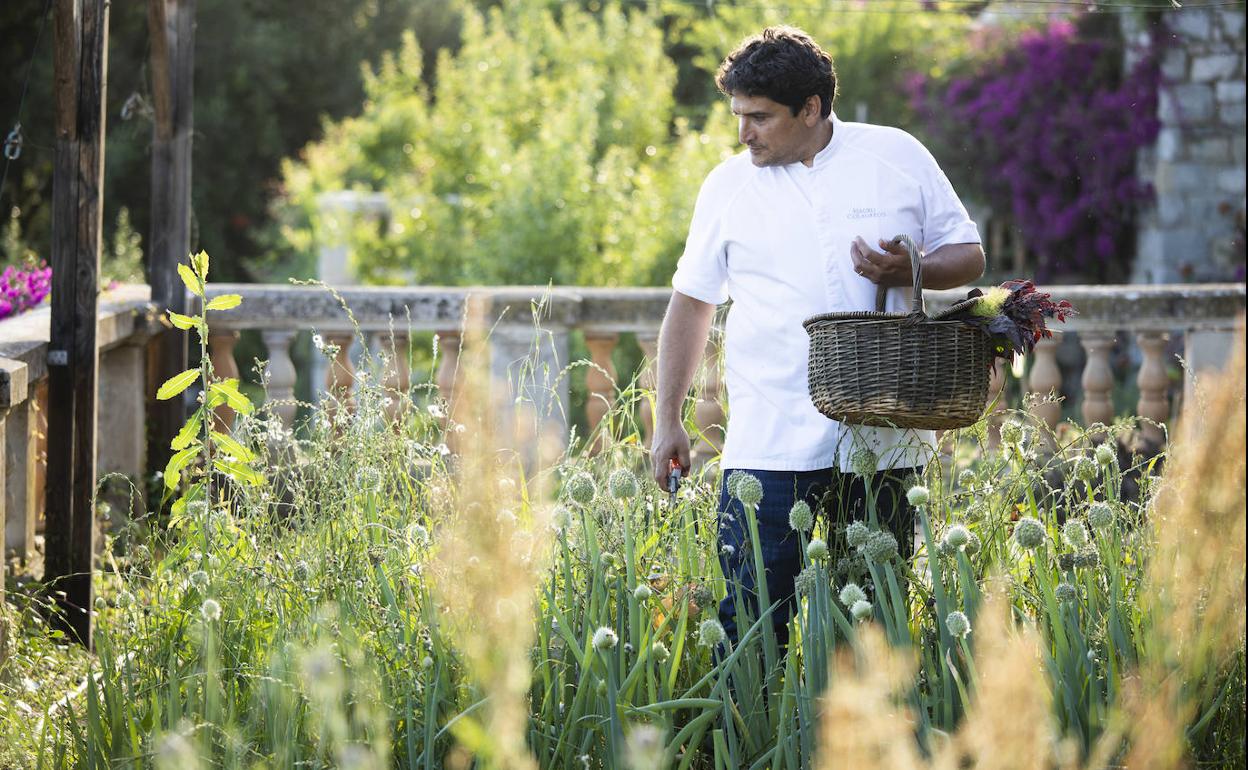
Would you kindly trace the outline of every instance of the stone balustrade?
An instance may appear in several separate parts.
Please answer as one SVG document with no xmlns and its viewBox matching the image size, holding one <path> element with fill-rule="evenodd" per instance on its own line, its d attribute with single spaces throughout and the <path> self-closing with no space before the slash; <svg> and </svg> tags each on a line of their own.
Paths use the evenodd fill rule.
<svg viewBox="0 0 1248 770">
<path fill-rule="evenodd" d="M 218 375 L 239 376 L 233 352 L 241 330 L 257 329 L 265 347 L 267 396 L 274 413 L 289 425 L 295 419 L 297 379 L 315 377 L 314 391 L 331 396 L 333 409 L 351 409 L 358 359 L 351 354 L 362 343 L 389 354 L 381 375 L 383 386 L 398 395 L 412 390 L 407 351 L 411 334 L 432 332 L 438 336 L 438 367 L 433 379 L 444 398 L 454 401 L 467 309 L 489 333 L 490 367 L 494 379 L 531 401 L 561 435 L 567 436 L 569 335 L 579 331 L 594 366 L 588 368 L 585 423 L 594 428 L 620 396 L 611 358 L 623 335 L 634 335 L 647 363 L 638 377 L 643 388 L 652 388 L 659 326 L 671 293 L 665 288 L 351 288 L 334 295 L 320 287 L 246 284 L 211 286 L 210 294 L 239 293 L 245 298 L 241 307 L 211 317 L 210 354 Z M 1159 423 L 1167 423 L 1187 396 L 1170 385 L 1177 352 L 1187 365 L 1186 382 L 1225 359 L 1246 305 L 1244 284 L 1161 286 L 1063 286 L 1052 291 L 1079 309 L 1052 340 L 1041 340 L 1032 356 L 1020 391 L 1047 394 L 1055 391 L 1076 399 L 1084 423 L 1109 422 L 1117 412 L 1132 411 Z M 7 556 L 29 559 L 44 496 L 42 447 L 48 410 L 46 387 L 49 311 L 45 308 L 0 322 L 0 440 L 4 446 L 5 467 L 1 479 Z M 148 382 L 145 345 L 160 321 L 145 286 L 127 286 L 102 296 L 99 319 L 100 391 L 98 471 L 140 477 L 144 468 L 146 405 L 157 383 Z M 703 460 L 717 453 L 724 419 L 718 347 L 712 344 L 695 388 L 696 458 Z M 320 374 L 296 369 L 291 346 L 301 331 L 316 331 L 333 354 Z M 930 312 L 964 297 L 962 291 L 926 292 Z M 1037 410 L 1052 425 L 1062 419 L 1061 403 L 1042 401 Z M 1115 408 L 1113 394 L 1128 381 L 1138 400 Z M 643 400 L 638 419 L 647 438 L 653 426 L 649 400 Z M 1062 351 L 1073 346 L 1081 362 L 1073 372 Z M 1010 375 L 1006 367 L 997 368 L 993 387 L 1002 388 Z M 216 417 L 228 426 L 234 415 L 223 408 Z M 394 398 L 390 410 L 399 409 L 404 399 Z"/>
</svg>

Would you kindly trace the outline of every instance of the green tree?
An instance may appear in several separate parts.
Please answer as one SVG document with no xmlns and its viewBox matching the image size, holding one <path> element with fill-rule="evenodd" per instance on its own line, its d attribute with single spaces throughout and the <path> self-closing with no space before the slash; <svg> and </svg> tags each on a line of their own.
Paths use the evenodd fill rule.
<svg viewBox="0 0 1248 770">
<path fill-rule="evenodd" d="M 570 5 L 555 9 L 511 1 L 486 13 L 466 12 L 460 51 L 440 54 L 436 89 L 423 87 L 421 50 L 411 36 L 366 79 L 363 112 L 327 127 L 325 139 L 306 148 L 284 171 L 286 196 L 278 209 L 285 236 L 309 261 L 315 244 L 342 237 L 351 245 L 359 274 L 373 282 L 472 283 L 648 284 L 666 282 L 679 254 L 698 187 L 708 170 L 732 149 L 731 123 L 721 106 L 706 122 L 720 130 L 708 135 L 677 118 L 673 91 L 677 68 L 667 55 L 657 14 L 608 4 L 595 14 Z M 344 233 L 318 213 L 318 196 L 341 189 L 381 191 L 391 200 L 391 214 L 383 228 L 360 222 Z"/>
</svg>

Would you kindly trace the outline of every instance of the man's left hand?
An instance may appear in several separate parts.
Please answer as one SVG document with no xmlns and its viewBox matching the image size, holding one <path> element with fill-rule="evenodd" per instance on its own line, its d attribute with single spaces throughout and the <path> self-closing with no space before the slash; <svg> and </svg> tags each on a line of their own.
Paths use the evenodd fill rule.
<svg viewBox="0 0 1248 770">
<path fill-rule="evenodd" d="M 856 237 L 851 246 L 851 258 L 857 273 L 878 285 L 886 287 L 911 286 L 913 282 L 911 260 L 903 246 L 882 239 L 878 241 L 882 252 L 874 251 L 862 237 Z"/>
</svg>

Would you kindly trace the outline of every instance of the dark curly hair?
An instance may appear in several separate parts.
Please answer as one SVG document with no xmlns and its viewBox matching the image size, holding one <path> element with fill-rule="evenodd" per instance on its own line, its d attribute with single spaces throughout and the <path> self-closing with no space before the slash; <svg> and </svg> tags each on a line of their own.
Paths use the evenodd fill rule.
<svg viewBox="0 0 1248 770">
<path fill-rule="evenodd" d="M 821 97 L 821 116 L 825 118 L 830 114 L 836 93 L 836 76 L 832 57 L 820 48 L 808 34 L 797 28 L 786 26 L 767 27 L 759 34 L 748 38 L 722 62 L 716 77 L 717 86 L 726 96 L 736 93 L 752 96 L 763 96 L 789 107 L 795 117 L 811 95 Z"/>
</svg>

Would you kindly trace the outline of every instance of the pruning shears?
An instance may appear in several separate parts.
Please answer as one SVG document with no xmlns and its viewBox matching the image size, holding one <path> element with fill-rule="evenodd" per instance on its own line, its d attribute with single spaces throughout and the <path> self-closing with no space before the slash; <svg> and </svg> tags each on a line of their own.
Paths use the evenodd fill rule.
<svg viewBox="0 0 1248 770">
<path fill-rule="evenodd" d="M 667 490 L 670 496 L 670 506 L 674 508 L 677 501 L 676 497 L 680 484 L 682 469 L 680 462 L 672 457 L 669 461 L 669 470 L 667 480 Z"/>
</svg>

